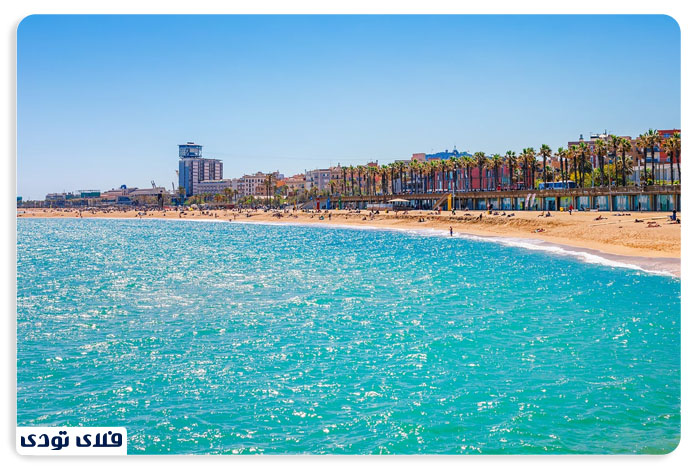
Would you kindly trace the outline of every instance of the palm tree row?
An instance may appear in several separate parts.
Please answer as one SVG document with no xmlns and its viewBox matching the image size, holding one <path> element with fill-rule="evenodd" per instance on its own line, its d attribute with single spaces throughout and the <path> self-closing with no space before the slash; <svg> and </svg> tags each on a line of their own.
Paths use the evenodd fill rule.
<svg viewBox="0 0 696 468">
<path fill-rule="evenodd" d="M 581 142 L 568 148 L 560 147 L 555 153 L 544 143 L 537 152 L 534 148 L 524 148 L 519 156 L 513 151 L 507 151 L 504 156 L 497 154 L 488 156 L 483 152 L 429 161 L 398 161 L 382 166 L 374 164 L 342 167 L 340 177 L 330 183 L 330 193 L 348 195 L 395 195 L 407 193 L 437 193 L 508 189 L 535 189 L 541 183 L 574 181 L 579 187 L 621 185 L 626 186 L 633 171 L 633 161 L 630 155 L 634 149 L 629 139 L 610 134 L 606 139 L 593 140 L 593 145 Z M 647 184 L 655 183 L 648 173 L 655 174 L 655 152 L 661 149 L 669 156 L 671 184 L 675 181 L 673 168 L 675 164 L 678 172 L 677 180 L 681 180 L 680 157 L 680 134 L 677 132 L 665 141 L 657 131 L 651 129 L 636 140 L 636 151 L 642 151 L 644 174 L 640 179 Z M 648 162 L 653 166 L 648 171 Z"/>
</svg>

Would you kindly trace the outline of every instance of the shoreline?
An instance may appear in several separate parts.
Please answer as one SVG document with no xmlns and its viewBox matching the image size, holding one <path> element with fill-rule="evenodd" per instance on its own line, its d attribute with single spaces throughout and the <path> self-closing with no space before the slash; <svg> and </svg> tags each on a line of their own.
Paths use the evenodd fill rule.
<svg viewBox="0 0 696 468">
<path fill-rule="evenodd" d="M 512 237 L 455 232 L 453 238 L 465 238 L 482 242 L 492 242 L 512 247 L 541 251 L 551 254 L 573 257 L 587 263 L 601 264 L 606 266 L 639 270 L 647 273 L 665 276 L 681 277 L 681 258 L 667 257 L 654 257 L 632 256 L 613 254 L 590 248 L 576 247 L 565 244 Z M 208 219 L 169 219 L 169 221 L 209 222 L 244 224 L 271 225 L 278 226 L 287 225 L 305 227 L 316 227 L 332 229 L 341 229 L 391 231 L 410 233 L 416 232 L 420 235 L 428 233 L 436 233 L 441 237 L 448 237 L 449 230 L 422 227 L 400 228 L 376 226 L 363 226 L 351 224 L 326 224 L 299 222 L 256 221 Z M 124 219 L 122 218 L 103 218 L 107 219 Z"/>
<path fill-rule="evenodd" d="M 252 210 L 236 212 L 222 210 L 213 212 L 189 211 L 180 217 L 177 211 L 149 211 L 139 218 L 137 210 L 119 211 L 93 211 L 83 210 L 81 219 L 151 219 L 230 222 L 256 224 L 291 225 L 362 229 L 395 230 L 405 232 L 433 233 L 447 237 L 451 225 L 454 237 L 469 237 L 476 240 L 570 256 L 585 262 L 641 270 L 648 273 L 681 277 L 680 240 L 679 225 L 667 225 L 662 221 L 655 221 L 671 230 L 645 229 L 647 224 L 631 222 L 636 218 L 655 219 L 667 219 L 666 213 L 632 213 L 635 218 L 614 220 L 606 217 L 600 231 L 589 227 L 599 225 L 594 218 L 598 213 L 575 213 L 564 218 L 556 214 L 548 218 L 538 218 L 537 212 L 516 212 L 516 218 L 495 217 L 490 215 L 477 219 L 483 212 L 470 212 L 467 218 L 446 213 L 435 215 L 431 212 L 411 212 L 407 215 L 383 214 L 372 217 L 364 209 L 360 214 L 344 210 L 331 210 L 332 219 L 324 212 L 286 214 L 278 219 L 278 212 L 256 212 Z M 27 209 L 17 212 L 17 217 L 27 219 L 54 218 L 79 218 L 78 209 Z M 651 249 L 634 246 L 646 241 L 648 245 L 654 243 L 664 249 Z M 541 225 L 542 232 L 525 231 L 535 225 Z M 610 235 L 612 231 L 629 234 L 625 237 Z M 667 232 L 667 239 L 656 239 L 655 234 L 659 231 L 662 238 Z M 578 234 L 576 238 L 564 234 L 563 230 L 570 230 L 569 234 Z M 587 239 L 589 233 L 593 238 Z"/>
</svg>

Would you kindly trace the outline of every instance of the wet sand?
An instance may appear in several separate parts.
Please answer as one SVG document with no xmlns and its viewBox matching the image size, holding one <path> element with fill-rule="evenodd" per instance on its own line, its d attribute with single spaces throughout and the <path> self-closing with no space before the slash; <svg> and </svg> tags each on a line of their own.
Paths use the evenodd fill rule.
<svg viewBox="0 0 696 468">
<path fill-rule="evenodd" d="M 219 210 L 204 212 L 194 210 L 181 215 L 181 219 L 308 224 L 339 225 L 411 230 L 428 229 L 448 231 L 451 226 L 454 233 L 488 237 L 514 238 L 527 240 L 534 239 L 536 243 L 569 247 L 574 251 L 597 255 L 616 262 L 632 264 L 651 271 L 667 271 L 675 275 L 680 276 L 681 238 L 681 224 L 671 224 L 666 212 L 631 212 L 624 216 L 606 212 L 552 212 L 552 217 L 540 217 L 540 212 L 530 211 L 498 212 L 498 215 L 477 211 L 436 214 L 430 211 L 384 212 L 371 216 L 369 211 L 332 210 L 319 213 L 244 210 L 240 212 L 233 210 Z M 19 209 L 16 216 L 27 218 L 75 218 L 80 216 L 76 209 Z M 139 218 L 138 211 L 81 210 L 82 218 Z M 139 217 L 149 218 L 180 219 L 179 213 L 174 211 L 148 211 Z M 595 220 L 600 214 L 603 219 Z"/>
</svg>

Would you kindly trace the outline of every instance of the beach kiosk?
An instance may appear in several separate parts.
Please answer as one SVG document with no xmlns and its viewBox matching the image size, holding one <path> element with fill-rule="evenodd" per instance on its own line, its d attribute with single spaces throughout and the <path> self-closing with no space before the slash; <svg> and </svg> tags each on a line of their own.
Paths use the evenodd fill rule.
<svg viewBox="0 0 696 468">
<path fill-rule="evenodd" d="M 406 211 L 406 210 L 410 209 L 410 204 L 409 200 L 397 198 L 387 201 L 392 205 L 392 209 L 395 211 Z"/>
</svg>

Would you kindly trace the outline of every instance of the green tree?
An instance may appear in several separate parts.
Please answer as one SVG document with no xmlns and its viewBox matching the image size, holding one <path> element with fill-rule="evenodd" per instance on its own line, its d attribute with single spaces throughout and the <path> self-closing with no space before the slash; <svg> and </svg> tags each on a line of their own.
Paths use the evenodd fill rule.
<svg viewBox="0 0 696 468">
<path fill-rule="evenodd" d="M 493 154 L 491 158 L 490 163 L 493 172 L 494 182 L 494 186 L 497 190 L 499 183 L 499 170 L 503 165 L 503 160 L 500 154 Z"/>
<path fill-rule="evenodd" d="M 547 170 L 547 158 L 551 158 L 552 151 L 550 147 L 546 144 L 542 144 L 538 154 L 542 157 L 542 180 L 544 183 L 548 183 Z"/>
<path fill-rule="evenodd" d="M 513 188 L 515 180 L 514 179 L 515 171 L 515 167 L 517 164 L 517 159 L 515 151 L 508 150 L 504 157 L 504 161 L 508 167 L 509 177 L 509 188 Z"/>
<path fill-rule="evenodd" d="M 483 173 L 487 163 L 487 159 L 484 152 L 475 152 L 473 156 L 476 165 L 479 171 L 479 190 L 483 190 Z"/>
<path fill-rule="evenodd" d="M 605 183 L 605 172 L 604 174 L 605 159 L 608 153 L 607 145 L 605 141 L 601 139 L 595 141 L 594 149 L 599 168 L 599 185 L 604 187 Z"/>
</svg>

